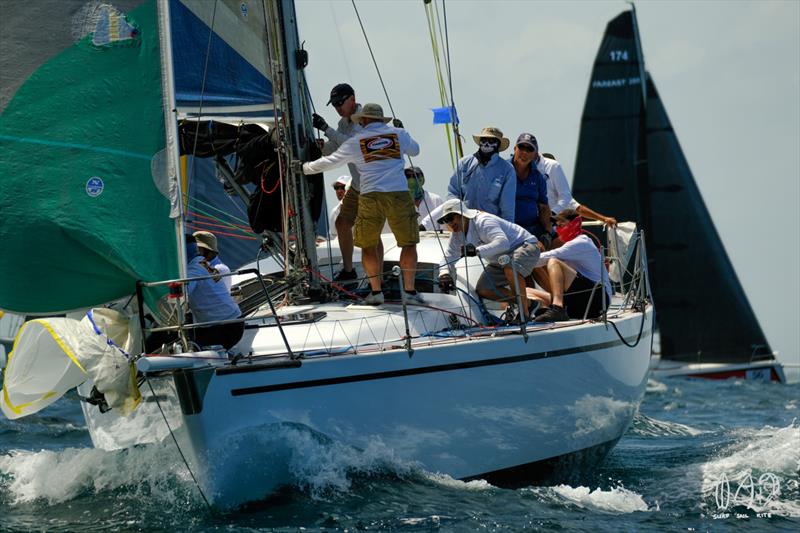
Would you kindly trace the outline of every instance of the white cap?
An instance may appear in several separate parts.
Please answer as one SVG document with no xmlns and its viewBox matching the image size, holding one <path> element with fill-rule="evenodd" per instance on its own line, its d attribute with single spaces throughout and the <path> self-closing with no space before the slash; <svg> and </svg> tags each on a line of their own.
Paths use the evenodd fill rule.
<svg viewBox="0 0 800 533">
<path fill-rule="evenodd" d="M 334 187 L 337 184 L 342 184 L 346 186 L 348 186 L 350 183 L 352 179 L 349 175 L 342 175 L 333 183 Z"/>
<path fill-rule="evenodd" d="M 453 198 L 446 201 L 442 206 L 442 213 L 440 217 L 436 222 L 442 225 L 443 219 L 452 213 L 458 214 L 470 219 L 474 218 L 478 214 L 478 210 L 470 209 L 460 200 L 456 198 Z"/>
</svg>

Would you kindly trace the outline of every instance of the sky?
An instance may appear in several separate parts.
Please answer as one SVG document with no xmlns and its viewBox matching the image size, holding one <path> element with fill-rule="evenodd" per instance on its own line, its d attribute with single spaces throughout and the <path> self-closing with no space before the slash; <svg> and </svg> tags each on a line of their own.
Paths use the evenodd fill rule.
<svg viewBox="0 0 800 533">
<path fill-rule="evenodd" d="M 706 204 L 768 340 L 782 362 L 800 366 L 800 225 L 796 213 L 800 197 L 800 1 L 716 1 L 639 1 L 636 6 L 644 56 Z M 475 151 L 471 135 L 487 125 L 499 126 L 512 141 L 524 130 L 537 136 L 541 151 L 555 153 L 571 181 L 582 113 L 592 66 L 607 22 L 630 6 L 621 1 L 450 0 L 446 2 L 454 102 L 458 108 L 465 151 Z M 414 162 L 425 170 L 427 188 L 443 196 L 452 170 L 444 127 L 432 124 L 432 108 L 440 106 L 430 41 L 422 0 L 356 1 L 394 111 L 422 148 Z M 346 80 L 354 86 L 359 103 L 375 102 L 390 110 L 350 0 L 296 0 L 299 30 L 310 58 L 306 73 L 317 110 L 332 126 L 339 118 L 331 107 L 325 107 L 331 86 Z M 332 182 L 338 175 L 330 172 L 325 179 Z"/>
</svg>

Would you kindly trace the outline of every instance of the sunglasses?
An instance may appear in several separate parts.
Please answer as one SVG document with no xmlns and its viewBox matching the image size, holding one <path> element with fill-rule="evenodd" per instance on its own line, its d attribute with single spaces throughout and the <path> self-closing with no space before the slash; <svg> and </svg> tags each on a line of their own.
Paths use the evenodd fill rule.
<svg viewBox="0 0 800 533">
<path fill-rule="evenodd" d="M 332 104 L 334 108 L 339 107 L 340 107 L 351 97 L 349 96 L 346 97 L 342 99 L 331 103 Z"/>
<path fill-rule="evenodd" d="M 519 144 L 515 147 L 520 150 L 525 152 L 532 153 L 536 151 L 532 146 L 525 144 Z"/>
<path fill-rule="evenodd" d="M 456 215 L 455 213 L 451 213 L 442 218 L 442 222 L 445 224 L 451 224 L 455 219 Z"/>
<path fill-rule="evenodd" d="M 334 190 L 344 190 L 347 188 L 344 186 L 333 186 Z"/>
</svg>

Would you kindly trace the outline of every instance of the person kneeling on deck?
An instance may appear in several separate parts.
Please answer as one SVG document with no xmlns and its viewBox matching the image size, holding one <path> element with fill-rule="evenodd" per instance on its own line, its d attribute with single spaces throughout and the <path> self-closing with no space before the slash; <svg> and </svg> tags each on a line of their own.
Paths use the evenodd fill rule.
<svg viewBox="0 0 800 533">
<path fill-rule="evenodd" d="M 528 294 L 549 307 L 534 320 L 537 322 L 565 321 L 570 319 L 597 318 L 606 311 L 611 296 L 611 285 L 600 252 L 590 237 L 581 232 L 582 217 L 573 209 L 565 209 L 554 217 L 557 233 L 562 245 L 541 254 L 534 273 L 534 279 L 546 290 L 528 289 Z M 601 276 L 603 288 L 599 287 Z"/>
<path fill-rule="evenodd" d="M 212 278 L 188 282 L 186 292 L 194 323 L 201 323 L 232 320 L 239 318 L 241 313 L 220 273 L 211 263 L 217 252 L 210 250 L 207 235 L 196 246 L 200 254 L 190 259 L 187 271 L 188 278 L 212 276 Z M 196 328 L 192 329 L 190 336 L 199 347 L 220 345 L 227 349 L 232 348 L 242 338 L 244 331 L 244 322 L 237 322 Z M 216 249 L 216 237 L 212 244 Z"/>
<path fill-rule="evenodd" d="M 478 255 L 487 260 L 484 272 L 477 281 L 476 291 L 481 297 L 492 300 L 511 302 L 517 302 L 517 294 L 515 290 L 514 269 L 516 273 L 516 287 L 525 291 L 525 277 L 530 275 L 539 258 L 541 251 L 540 244 L 537 239 L 522 227 L 492 214 L 469 208 L 457 199 L 449 199 L 442 205 L 442 215 L 437 222 L 447 225 L 451 231 L 443 262 L 440 266 L 439 287 L 446 292 L 453 287 L 453 279 L 449 271 L 451 264 L 460 256 L 474 256 Z M 511 264 L 500 266 L 499 257 L 507 253 L 513 262 L 514 268 Z M 523 298 L 524 305 L 521 312 L 526 322 L 528 318 L 527 298 Z"/>
<path fill-rule="evenodd" d="M 363 129 L 348 139 L 331 155 L 303 164 L 303 173 L 308 174 L 320 173 L 347 163 L 353 163 L 360 174 L 360 191 L 357 216 L 354 228 L 354 243 L 362 249 L 362 264 L 370 282 L 372 292 L 363 302 L 369 305 L 381 305 L 384 301 L 381 286 L 381 259 L 378 247 L 381 231 L 386 220 L 401 250 L 400 263 L 407 300 L 413 303 L 425 303 L 415 289 L 415 274 L 417 259 L 416 245 L 419 241 L 417 214 L 404 171 L 403 154 L 415 156 L 419 153 L 419 145 L 404 129 L 388 126 L 391 117 L 384 117 L 382 107 L 373 103 L 366 105 L 351 117 L 360 123 Z"/>
</svg>

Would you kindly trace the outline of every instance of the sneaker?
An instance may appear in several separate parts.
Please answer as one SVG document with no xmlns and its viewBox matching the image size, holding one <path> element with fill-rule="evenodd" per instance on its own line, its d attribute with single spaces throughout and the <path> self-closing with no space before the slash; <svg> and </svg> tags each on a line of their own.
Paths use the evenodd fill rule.
<svg viewBox="0 0 800 533">
<path fill-rule="evenodd" d="M 506 325 L 510 325 L 518 322 L 518 317 L 517 319 L 518 314 L 515 306 L 511 304 L 507 306 L 505 311 L 501 314 L 500 319 Z"/>
<path fill-rule="evenodd" d="M 340 282 L 357 280 L 358 276 L 356 270 L 348 271 L 342 269 L 335 275 L 332 281 L 336 282 Z"/>
<path fill-rule="evenodd" d="M 566 321 L 570 320 L 564 307 L 560 306 L 553 305 L 547 309 L 533 321 L 537 323 Z"/>
<path fill-rule="evenodd" d="M 384 304 L 384 297 L 383 293 L 374 294 L 370 293 L 363 301 L 362 303 L 366 305 L 378 306 Z"/>
<path fill-rule="evenodd" d="M 426 303 L 423 297 L 419 292 L 412 294 L 405 292 L 405 299 L 407 304 L 416 304 L 423 305 Z"/>
</svg>

